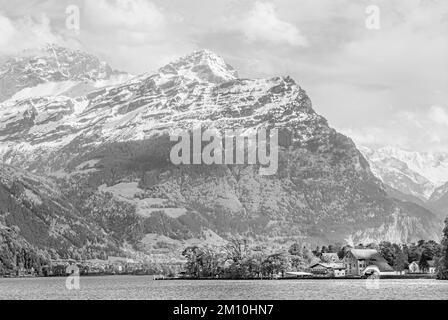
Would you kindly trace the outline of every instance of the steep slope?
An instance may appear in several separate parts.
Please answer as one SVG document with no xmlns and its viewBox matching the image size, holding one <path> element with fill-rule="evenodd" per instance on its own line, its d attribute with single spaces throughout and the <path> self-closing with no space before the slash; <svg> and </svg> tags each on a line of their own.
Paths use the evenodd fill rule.
<svg viewBox="0 0 448 320">
<path fill-rule="evenodd" d="M 375 150 L 367 147 L 358 147 L 369 162 L 371 166 L 373 173 L 386 184 L 406 194 L 412 195 L 426 201 L 430 198 L 435 189 L 445 184 L 448 180 L 448 155 L 441 153 L 428 153 L 407 151 L 396 148 L 388 147 L 380 148 Z"/>
<path fill-rule="evenodd" d="M 263 241 L 293 237 L 319 243 L 347 240 L 355 242 L 388 240 L 396 242 L 406 242 L 422 239 L 437 239 L 442 226 L 432 213 L 420 206 L 396 200 L 388 196 L 382 184 L 371 172 L 367 162 L 351 140 L 330 128 L 326 120 L 313 110 L 311 101 L 304 90 L 288 77 L 255 80 L 238 78 L 237 73 L 223 59 L 209 51 L 199 51 L 161 68 L 158 72 L 137 77 L 121 84 L 97 90 L 75 98 L 67 96 L 30 98 L 18 101 L 8 101 L 0 105 L 0 151 L 5 162 L 57 178 L 63 195 L 78 211 L 80 216 L 100 227 L 123 244 L 127 242 L 145 251 L 149 240 L 159 235 L 184 243 L 191 239 L 219 238 L 237 234 Z M 235 165 L 189 165 L 173 166 L 168 157 L 173 144 L 168 135 L 177 129 L 191 130 L 197 124 L 207 128 L 256 130 L 260 128 L 278 128 L 280 133 L 279 170 L 274 176 L 259 176 L 257 166 Z"/>
<path fill-rule="evenodd" d="M 105 232 L 80 215 L 78 211 L 61 193 L 52 180 L 11 167 L 2 165 L 0 169 L 0 225 L 4 232 L 5 239 L 9 234 L 9 239 L 16 239 L 15 243 L 19 243 L 23 248 L 38 248 L 41 252 L 45 252 L 47 257 L 58 258 L 87 258 L 103 256 L 104 254 L 120 252 L 119 246 L 111 240 Z"/>
<path fill-rule="evenodd" d="M 436 189 L 428 201 L 427 205 L 431 207 L 434 212 L 443 220 L 447 219 L 448 213 L 448 183 L 447 183 L 442 186 Z"/>
<path fill-rule="evenodd" d="M 105 82 L 126 77 L 126 74 L 115 71 L 106 63 L 100 60 L 95 56 L 78 51 L 71 50 L 54 45 L 48 45 L 42 48 L 34 50 L 29 50 L 22 52 L 20 56 L 11 57 L 7 58 L 5 63 L 0 68 L 0 102 L 10 99 L 16 100 L 34 96 L 42 96 L 58 94 L 71 90 L 76 91 L 85 90 L 89 83 L 93 87 L 95 82 L 101 81 Z"/>
<path fill-rule="evenodd" d="M 448 183 L 444 183 L 448 180 L 448 155 L 441 153 L 427 153 L 411 152 L 389 147 L 375 150 L 365 147 L 358 147 L 369 162 L 373 172 L 385 185 L 387 193 L 395 198 L 405 201 L 412 202 L 424 207 L 435 213 L 442 221 L 447 217 L 448 198 Z"/>
<path fill-rule="evenodd" d="M 41 266 L 48 264 L 50 257 L 44 250 L 40 250 L 27 242 L 23 237 L 19 235 L 19 232 L 16 227 L 10 228 L 4 226 L 0 224 L 0 275 L 11 273 L 18 270 L 21 267 L 28 269 L 34 268 L 38 272 L 42 271 Z"/>
<path fill-rule="evenodd" d="M 386 184 L 384 184 L 385 191 L 386 191 L 388 195 L 392 196 L 392 197 L 405 202 L 410 202 L 414 203 L 431 211 L 432 209 L 427 205 L 427 201 L 425 201 L 415 196 L 405 193 L 393 188 L 390 186 Z"/>
</svg>

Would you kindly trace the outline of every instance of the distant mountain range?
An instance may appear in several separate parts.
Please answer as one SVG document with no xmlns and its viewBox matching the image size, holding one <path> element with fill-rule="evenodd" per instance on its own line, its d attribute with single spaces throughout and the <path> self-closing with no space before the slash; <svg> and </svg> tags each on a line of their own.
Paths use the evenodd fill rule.
<svg viewBox="0 0 448 320">
<path fill-rule="evenodd" d="M 427 207 L 389 195 L 384 183 L 373 174 L 367 161 L 351 140 L 330 127 L 325 119 L 316 113 L 306 92 L 290 76 L 265 79 L 244 79 L 219 56 L 207 50 L 195 52 L 155 71 L 134 77 L 115 70 L 91 55 L 50 45 L 42 50 L 10 58 L 0 69 L 0 152 L 3 160 L 1 171 L 0 227 L 12 230 L 15 239 L 55 257 L 96 257 L 107 254 L 150 257 L 158 260 L 177 257 L 181 248 L 193 243 L 221 243 L 233 236 L 247 236 L 258 242 L 271 244 L 294 239 L 315 244 L 326 244 L 336 242 L 363 243 L 379 241 L 408 242 L 423 239 L 438 239 L 442 229 L 441 221 Z M 172 144 L 168 134 L 179 128 L 190 130 L 200 123 L 204 128 L 239 129 L 277 128 L 280 133 L 279 171 L 275 176 L 260 176 L 256 165 L 189 165 L 175 166 L 168 160 Z M 434 186 L 416 174 L 408 179 L 423 182 L 411 187 L 427 196 Z"/>
<path fill-rule="evenodd" d="M 448 153 L 436 152 L 432 153 L 424 152 L 407 151 L 398 148 L 386 147 L 376 149 L 365 147 L 358 147 L 369 162 L 373 173 L 385 184 L 390 191 L 394 195 L 426 206 L 435 212 L 443 219 L 448 216 L 448 210 L 446 210 L 448 203 Z"/>
</svg>

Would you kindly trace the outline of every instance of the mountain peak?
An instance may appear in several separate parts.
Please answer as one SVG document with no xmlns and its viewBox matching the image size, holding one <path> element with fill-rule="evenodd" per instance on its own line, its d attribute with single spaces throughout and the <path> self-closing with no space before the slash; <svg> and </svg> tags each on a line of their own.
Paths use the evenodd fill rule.
<svg viewBox="0 0 448 320">
<path fill-rule="evenodd" d="M 5 62 L 0 65 L 0 102 L 10 99 L 16 94 L 25 89 L 35 88 L 40 85 L 47 83 L 58 83 L 67 81 L 88 82 L 92 82 L 110 79 L 112 76 L 124 74 L 124 73 L 114 70 L 105 62 L 93 55 L 79 50 L 75 50 L 63 47 L 56 44 L 48 44 L 37 48 L 27 49 L 23 51 L 15 57 L 8 57 Z"/>
<path fill-rule="evenodd" d="M 93 59 L 97 58 L 93 55 L 79 50 L 66 47 L 53 43 L 48 43 L 38 47 L 28 48 L 19 53 L 16 57 L 23 59 L 29 59 L 42 58 L 47 57 L 58 58 L 62 56 L 82 56 L 89 57 Z"/>
<path fill-rule="evenodd" d="M 171 63 L 160 69 L 160 72 L 167 74 L 173 74 L 181 76 L 201 82 L 221 83 L 237 79 L 238 75 L 237 71 L 231 66 L 220 56 L 209 50 L 206 49 L 194 52 Z"/>
</svg>

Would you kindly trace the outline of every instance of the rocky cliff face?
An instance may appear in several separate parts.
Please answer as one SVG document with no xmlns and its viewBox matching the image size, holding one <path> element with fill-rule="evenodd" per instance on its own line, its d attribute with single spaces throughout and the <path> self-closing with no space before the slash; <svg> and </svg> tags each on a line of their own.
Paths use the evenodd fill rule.
<svg viewBox="0 0 448 320">
<path fill-rule="evenodd" d="M 213 239 L 217 241 L 237 233 L 264 242 L 294 237 L 312 243 L 327 243 L 335 241 L 359 242 L 385 239 L 397 242 L 407 242 L 421 239 L 437 239 L 442 226 L 433 214 L 420 206 L 396 200 L 388 196 L 382 183 L 371 173 L 369 165 L 350 139 L 330 128 L 326 120 L 313 110 L 311 100 L 303 89 L 288 76 L 268 79 L 243 79 L 220 57 L 209 51 L 199 51 L 168 65 L 154 73 L 142 75 L 121 83 L 79 94 L 26 98 L 18 101 L 9 100 L 0 105 L 0 149 L 5 163 L 51 177 L 56 181 L 68 212 L 90 226 L 93 233 L 102 232 L 107 236 L 96 241 L 117 243 L 123 248 L 152 253 L 153 243 L 162 237 L 183 246 L 193 239 Z M 274 176 L 260 176 L 256 165 L 172 165 L 169 159 L 172 144 L 168 135 L 178 128 L 189 130 L 200 124 L 205 128 L 255 130 L 260 128 L 279 129 L 279 170 Z"/>
</svg>

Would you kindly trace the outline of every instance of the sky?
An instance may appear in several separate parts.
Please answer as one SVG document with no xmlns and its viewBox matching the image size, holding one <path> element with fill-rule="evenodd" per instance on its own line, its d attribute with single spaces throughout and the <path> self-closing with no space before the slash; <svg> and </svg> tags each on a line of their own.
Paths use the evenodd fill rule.
<svg viewBox="0 0 448 320">
<path fill-rule="evenodd" d="M 224 57 L 244 78 L 262 78 L 289 75 L 308 93 L 317 112 L 327 118 L 331 126 L 354 139 L 357 144 L 372 147 L 391 146 L 417 151 L 448 151 L 448 0 L 69 0 L 0 0 L 0 55 L 11 54 L 47 43 L 54 43 L 90 52 L 109 62 L 114 68 L 138 74 L 154 70 L 179 57 L 200 49 L 209 49 Z M 79 8 L 79 20 L 75 14 Z"/>
</svg>

